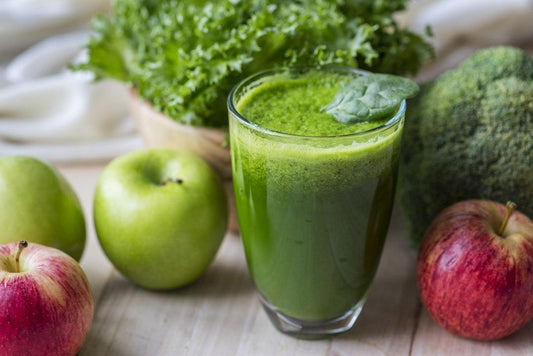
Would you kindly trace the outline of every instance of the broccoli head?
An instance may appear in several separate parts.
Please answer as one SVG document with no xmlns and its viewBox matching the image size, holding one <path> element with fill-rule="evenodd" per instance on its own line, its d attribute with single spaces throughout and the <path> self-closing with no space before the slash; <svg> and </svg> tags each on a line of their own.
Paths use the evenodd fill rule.
<svg viewBox="0 0 533 356">
<path fill-rule="evenodd" d="M 415 246 L 419 243 L 427 227 L 440 211 L 455 202 L 471 198 L 488 199 L 504 203 L 510 199 L 518 205 L 518 209 L 533 218 L 533 58 L 522 50 L 510 47 L 493 47 L 477 52 L 455 69 L 445 73 L 432 82 L 422 85 L 420 95 L 408 103 L 403 141 L 399 185 L 399 202 L 405 219 L 408 232 Z"/>
</svg>

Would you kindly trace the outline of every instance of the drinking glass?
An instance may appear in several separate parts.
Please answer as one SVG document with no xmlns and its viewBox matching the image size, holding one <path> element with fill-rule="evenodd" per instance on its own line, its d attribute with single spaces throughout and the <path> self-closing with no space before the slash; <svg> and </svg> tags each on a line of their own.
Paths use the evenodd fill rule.
<svg viewBox="0 0 533 356">
<path fill-rule="evenodd" d="M 234 87 L 228 98 L 230 137 L 234 188 L 238 219 L 249 270 L 258 292 L 260 300 L 270 319 L 281 332 L 303 338 L 318 338 L 347 331 L 352 327 L 362 308 L 370 285 L 377 269 L 389 225 L 396 185 L 400 143 L 406 105 L 404 100 L 386 123 L 362 132 L 337 136 L 303 136 L 279 132 L 261 126 L 239 113 L 239 103 L 250 92 L 273 80 L 292 81 L 311 71 L 328 71 L 356 77 L 368 73 L 344 67 L 289 67 L 262 72 L 245 79 Z M 273 102 L 265 102 L 265 114 L 278 114 L 284 111 Z"/>
</svg>

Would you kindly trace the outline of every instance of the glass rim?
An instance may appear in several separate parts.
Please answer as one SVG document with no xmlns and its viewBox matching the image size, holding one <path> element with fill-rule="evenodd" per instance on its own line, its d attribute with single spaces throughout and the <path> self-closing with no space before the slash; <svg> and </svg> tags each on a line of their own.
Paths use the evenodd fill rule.
<svg viewBox="0 0 533 356">
<path fill-rule="evenodd" d="M 271 76 L 285 72 L 297 70 L 320 70 L 325 69 L 334 70 L 340 72 L 349 72 L 361 75 L 366 75 L 371 74 L 371 72 L 346 66 L 330 65 L 321 66 L 319 65 L 297 65 L 293 66 L 284 66 L 260 71 L 245 78 L 233 86 L 228 96 L 227 103 L 228 110 L 239 120 L 239 122 L 252 129 L 271 136 L 286 137 L 301 138 L 317 140 L 321 139 L 342 138 L 361 136 L 386 130 L 398 123 L 405 113 L 406 109 L 406 99 L 402 100 L 396 112 L 389 120 L 382 124 L 369 129 L 352 133 L 338 135 L 316 136 L 294 134 L 282 132 L 267 128 L 249 120 L 239 113 L 234 104 L 233 101 L 236 92 L 241 88 L 251 84 L 261 78 Z"/>
</svg>

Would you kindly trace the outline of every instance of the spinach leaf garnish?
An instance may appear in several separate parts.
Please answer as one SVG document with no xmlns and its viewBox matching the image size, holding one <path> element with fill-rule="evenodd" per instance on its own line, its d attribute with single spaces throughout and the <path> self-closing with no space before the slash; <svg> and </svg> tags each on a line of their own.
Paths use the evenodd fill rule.
<svg viewBox="0 0 533 356">
<path fill-rule="evenodd" d="M 324 111 L 334 116 L 337 121 L 347 124 L 351 124 L 370 121 L 380 119 L 394 114 L 402 100 L 415 96 L 419 90 L 418 85 L 409 79 L 389 74 L 370 74 L 360 76 L 349 82 L 340 89 L 331 102 L 323 108 Z"/>
</svg>

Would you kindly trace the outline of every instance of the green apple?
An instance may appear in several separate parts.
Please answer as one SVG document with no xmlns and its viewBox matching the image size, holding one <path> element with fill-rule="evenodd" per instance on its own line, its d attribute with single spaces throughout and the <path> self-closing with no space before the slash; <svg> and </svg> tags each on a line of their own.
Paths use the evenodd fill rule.
<svg viewBox="0 0 533 356">
<path fill-rule="evenodd" d="M 79 261 L 84 250 L 86 237 L 86 227 L 83 212 L 79 201 L 75 193 L 68 183 L 60 173 L 52 167 L 35 158 L 23 156 L 7 156 L 0 159 L 0 244 L 24 240 L 41 244 L 59 249 Z"/>
<path fill-rule="evenodd" d="M 197 279 L 212 261 L 225 235 L 227 220 L 227 205 L 223 186 L 218 176 L 204 160 L 189 153 L 166 149 L 156 148 L 133 152 L 113 160 L 104 170 L 98 181 L 94 199 L 94 221 L 98 238 L 105 253 L 114 266 L 128 279 L 144 288 L 160 290 L 172 289 L 186 285 Z"/>
</svg>

